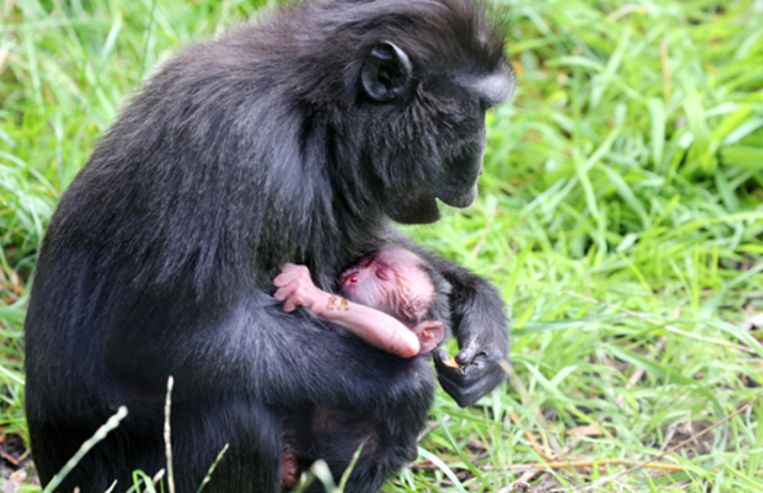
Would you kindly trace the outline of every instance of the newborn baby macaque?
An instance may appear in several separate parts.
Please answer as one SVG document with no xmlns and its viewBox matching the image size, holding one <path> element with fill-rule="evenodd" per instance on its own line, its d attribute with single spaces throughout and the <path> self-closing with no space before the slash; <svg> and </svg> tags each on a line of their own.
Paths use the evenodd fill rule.
<svg viewBox="0 0 763 493">
<path fill-rule="evenodd" d="M 338 279 L 341 296 L 323 291 L 314 285 L 307 267 L 288 263 L 274 280 L 277 290 L 273 298 L 284 302 L 283 311 L 292 312 L 300 306 L 315 316 L 341 326 L 370 344 L 404 358 L 430 353 L 444 339 L 446 327 L 450 320 L 450 309 L 448 299 L 450 284 L 438 273 L 431 269 L 425 261 L 410 251 L 402 248 L 389 248 L 375 252 L 344 271 Z M 292 416 L 284 421 L 283 453 L 281 459 L 281 479 L 283 488 L 291 488 L 296 484 L 301 464 L 309 464 L 320 458 L 328 461 L 337 453 L 353 453 L 359 443 L 363 443 L 365 452 L 372 453 L 378 438 L 374 425 L 365 418 L 335 410 L 315 408 L 305 416 Z"/>
<path fill-rule="evenodd" d="M 408 250 L 400 248 L 390 248 L 375 252 L 343 272 L 339 279 L 341 293 L 344 297 L 323 291 L 315 286 L 306 267 L 288 263 L 273 281 L 278 288 L 274 296 L 276 300 L 284 301 L 283 310 L 290 313 L 300 306 L 317 317 L 334 323 L 355 334 L 370 344 L 404 358 L 409 358 L 430 352 L 444 339 L 447 317 L 447 295 L 450 290 L 446 280 L 436 278 L 434 273 L 421 258 Z"/>
</svg>

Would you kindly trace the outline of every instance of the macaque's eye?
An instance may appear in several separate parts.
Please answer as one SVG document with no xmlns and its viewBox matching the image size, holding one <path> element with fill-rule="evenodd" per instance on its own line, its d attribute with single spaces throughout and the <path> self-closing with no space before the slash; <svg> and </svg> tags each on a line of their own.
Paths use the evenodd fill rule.
<svg viewBox="0 0 763 493">
<path fill-rule="evenodd" d="M 391 278 L 391 273 L 389 267 L 384 266 L 380 265 L 377 265 L 375 270 L 375 274 L 378 279 L 383 281 L 387 281 Z"/>
</svg>

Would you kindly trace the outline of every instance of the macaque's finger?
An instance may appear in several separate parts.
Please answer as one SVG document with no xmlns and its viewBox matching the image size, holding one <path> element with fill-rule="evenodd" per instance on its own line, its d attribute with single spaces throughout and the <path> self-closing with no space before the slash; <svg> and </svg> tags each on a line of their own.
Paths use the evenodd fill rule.
<svg viewBox="0 0 763 493">
<path fill-rule="evenodd" d="M 479 381 L 469 386 L 465 387 L 445 379 L 440 376 L 439 381 L 443 389 L 458 403 L 460 407 L 467 407 L 475 404 L 484 393 L 488 391 L 490 387 L 487 387 L 483 382 Z"/>
<path fill-rule="evenodd" d="M 309 276 L 310 272 L 306 266 L 302 265 L 288 263 L 282 268 L 282 272 L 287 273 L 295 273 L 301 276 L 305 275 Z"/>
<path fill-rule="evenodd" d="M 287 282 L 285 278 L 283 273 L 282 273 L 273 278 L 273 283 L 276 287 L 280 288 L 287 284 Z"/>
<path fill-rule="evenodd" d="M 480 345 L 473 339 L 464 345 L 456 356 L 456 361 L 462 366 L 467 366 L 473 363 L 477 356 L 483 355 L 485 354 Z"/>
<path fill-rule="evenodd" d="M 439 351 L 435 356 L 435 362 L 438 374 L 438 379 L 444 390 L 455 399 L 461 407 L 471 406 L 482 396 L 501 382 L 504 376 L 501 367 L 490 359 L 483 353 L 478 353 L 469 365 L 454 369 L 443 362 L 443 355 Z"/>
<path fill-rule="evenodd" d="M 438 373 L 444 379 L 455 385 L 465 387 L 469 387 L 481 378 L 486 361 L 484 354 L 479 354 L 470 362 L 465 364 L 460 362 L 458 356 L 455 359 L 456 365 L 453 365 L 452 360 L 444 350 L 439 350 L 435 355 L 435 362 Z"/>
<path fill-rule="evenodd" d="M 450 362 L 451 359 L 445 350 L 439 348 L 434 355 L 434 360 L 437 372 L 441 379 L 444 380 L 453 385 L 462 385 L 465 373 L 465 369 L 457 365 L 454 367 Z"/>
<path fill-rule="evenodd" d="M 289 283 L 291 283 L 301 279 L 310 280 L 310 274 L 306 266 L 291 264 L 286 264 L 283 268 L 280 274 L 273 279 L 273 283 L 278 287 L 281 287 Z"/>
<path fill-rule="evenodd" d="M 444 357 L 440 357 L 439 362 L 443 365 L 450 368 L 456 369 L 460 368 L 460 366 L 456 360 L 456 359 L 450 356 L 451 355 L 447 355 Z"/>
<path fill-rule="evenodd" d="M 288 313 L 292 312 L 302 305 L 302 302 L 299 296 L 291 295 L 285 302 L 282 308 L 284 312 Z"/>
<path fill-rule="evenodd" d="M 295 281 L 301 277 L 300 271 L 296 269 L 285 269 L 277 276 L 273 280 L 274 284 L 279 287 L 286 285 Z"/>
<path fill-rule="evenodd" d="M 458 369 L 460 365 L 456 361 L 453 357 L 451 357 L 445 349 L 440 348 L 433 352 L 433 355 L 435 363 L 438 367 L 443 366 L 454 369 Z"/>
<path fill-rule="evenodd" d="M 288 299 L 293 294 L 296 289 L 296 285 L 292 283 L 280 288 L 274 293 L 273 297 L 278 301 L 284 301 Z"/>
<path fill-rule="evenodd" d="M 282 269 L 282 274 L 286 274 L 292 276 L 298 276 L 305 272 L 309 273 L 308 269 L 304 266 L 301 265 L 286 263 Z"/>
</svg>

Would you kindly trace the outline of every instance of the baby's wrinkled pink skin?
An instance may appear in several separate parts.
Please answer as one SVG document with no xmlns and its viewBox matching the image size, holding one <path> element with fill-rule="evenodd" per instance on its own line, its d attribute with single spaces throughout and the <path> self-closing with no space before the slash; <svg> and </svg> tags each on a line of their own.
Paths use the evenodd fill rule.
<svg viewBox="0 0 763 493">
<path fill-rule="evenodd" d="M 309 270 L 305 266 L 290 264 L 285 265 L 282 271 L 273 281 L 278 288 L 273 298 L 284 302 L 283 311 L 289 313 L 301 306 L 316 316 L 333 322 L 356 334 L 370 344 L 407 359 L 413 357 L 423 350 L 427 353 L 443 339 L 444 330 L 441 322 L 423 320 L 435 294 L 434 286 L 430 278 L 421 268 L 421 260 L 409 250 L 393 248 L 379 251 L 365 258 L 341 274 L 340 281 L 343 295 L 352 301 L 347 301 L 317 288 L 312 281 Z M 410 328 L 403 324 L 401 319 L 422 320 Z"/>
<path fill-rule="evenodd" d="M 283 311 L 289 313 L 301 306 L 318 317 L 335 323 L 354 333 L 370 344 L 404 358 L 411 358 L 417 355 L 421 348 L 418 337 L 397 319 L 377 309 L 361 304 L 348 301 L 319 289 L 312 282 L 309 271 L 305 266 L 287 264 L 273 282 L 278 288 L 273 296 L 276 300 L 284 302 Z"/>
<path fill-rule="evenodd" d="M 411 358 L 423 351 L 428 352 L 440 342 L 444 336 L 443 324 L 437 321 L 421 321 L 414 327 L 406 327 L 397 318 L 404 307 L 413 312 L 405 315 L 420 321 L 426 314 L 426 309 L 434 299 L 435 289 L 431 279 L 420 269 L 421 259 L 411 252 L 403 249 L 389 249 L 379 251 L 363 259 L 342 273 L 339 279 L 343 295 L 353 302 L 343 307 L 341 298 L 321 290 L 314 285 L 307 267 L 288 263 L 273 281 L 278 288 L 273 298 L 284 302 L 283 310 L 290 313 L 301 306 L 315 315 L 343 326 L 369 343 L 404 358 Z M 292 488 L 298 480 L 299 463 L 292 450 L 284 444 L 281 463 L 281 483 L 284 488 Z M 390 303 L 393 298 L 404 301 L 396 306 Z"/>
<path fill-rule="evenodd" d="M 432 304 L 435 293 L 435 288 L 429 276 L 420 269 L 421 259 L 408 250 L 399 248 L 390 248 L 375 252 L 343 272 L 339 278 L 342 291 L 345 296 L 351 300 L 383 311 L 396 318 L 400 315 L 396 306 L 390 306 L 390 291 L 404 289 L 406 299 L 415 298 L 419 300 L 417 313 L 407 314 L 416 319 L 422 319 L 427 313 L 421 313 L 420 309 L 425 309 Z"/>
</svg>

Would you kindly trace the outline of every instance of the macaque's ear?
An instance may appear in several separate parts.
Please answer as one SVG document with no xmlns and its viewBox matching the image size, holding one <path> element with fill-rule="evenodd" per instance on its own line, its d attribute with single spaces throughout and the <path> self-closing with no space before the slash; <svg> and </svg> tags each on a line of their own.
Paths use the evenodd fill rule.
<svg viewBox="0 0 763 493">
<path fill-rule="evenodd" d="M 437 347 L 444 338 L 445 332 L 444 326 L 442 322 L 429 320 L 427 321 L 423 321 L 416 325 L 414 331 L 418 336 L 420 343 L 420 354 L 425 354 L 430 352 Z"/>
<path fill-rule="evenodd" d="M 361 87 L 366 96 L 375 102 L 388 103 L 398 100 L 407 95 L 411 86 L 413 66 L 407 54 L 393 43 L 385 41 L 376 45 L 367 56 L 361 71 Z"/>
</svg>

